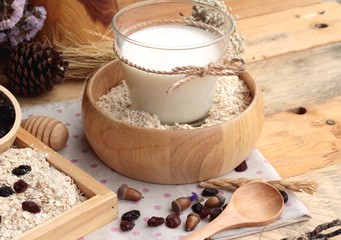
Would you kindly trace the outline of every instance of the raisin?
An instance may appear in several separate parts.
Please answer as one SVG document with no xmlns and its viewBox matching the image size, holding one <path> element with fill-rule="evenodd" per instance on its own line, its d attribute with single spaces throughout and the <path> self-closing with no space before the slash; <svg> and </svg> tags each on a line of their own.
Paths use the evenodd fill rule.
<svg viewBox="0 0 341 240">
<path fill-rule="evenodd" d="M 205 188 L 204 190 L 203 188 L 202 195 L 203 196 L 216 196 L 214 195 L 218 194 L 219 191 L 217 189 L 211 188 Z"/>
<path fill-rule="evenodd" d="M 248 168 L 246 161 L 244 160 L 241 164 L 237 166 L 234 170 L 238 172 L 242 172 L 247 170 Z"/>
<path fill-rule="evenodd" d="M 18 180 L 18 181 L 14 183 L 13 188 L 16 193 L 22 193 L 26 191 L 29 185 L 22 179 Z"/>
<path fill-rule="evenodd" d="M 25 212 L 26 211 L 33 213 L 38 213 L 42 210 L 40 208 L 35 202 L 31 201 L 25 201 L 23 202 L 22 203 L 22 208 Z"/>
<path fill-rule="evenodd" d="M 121 221 L 120 226 L 121 230 L 124 231 L 129 231 L 133 229 L 135 225 L 136 224 L 132 221 Z"/>
<path fill-rule="evenodd" d="M 201 219 L 205 219 L 206 217 L 210 215 L 211 211 L 211 209 L 205 206 L 203 206 L 199 214 L 199 215 Z"/>
<path fill-rule="evenodd" d="M 152 227 L 156 227 L 162 225 L 165 221 L 166 220 L 162 217 L 156 217 L 154 216 L 147 221 L 148 226 Z"/>
<path fill-rule="evenodd" d="M 191 206 L 193 212 L 198 213 L 196 214 L 200 214 L 202 207 L 203 209 L 203 204 L 199 202 L 196 203 Z"/>
<path fill-rule="evenodd" d="M 286 203 L 288 200 L 288 195 L 285 191 L 281 190 L 279 190 L 279 191 L 283 198 L 284 203 Z"/>
<path fill-rule="evenodd" d="M 0 187 L 0 196 L 3 197 L 7 197 L 13 194 L 14 193 L 13 189 L 9 186 L 2 186 L 4 187 Z"/>
<path fill-rule="evenodd" d="M 166 218 L 166 226 L 170 228 L 174 228 L 178 227 L 181 223 L 181 219 L 179 215 L 179 213 L 173 213 L 169 215 Z"/>
<path fill-rule="evenodd" d="M 28 165 L 22 165 L 18 166 L 19 167 L 13 169 L 12 172 L 14 175 L 19 176 L 23 175 L 31 171 L 31 167 Z"/>
<path fill-rule="evenodd" d="M 132 210 L 127 212 L 122 215 L 121 220 L 126 221 L 133 221 L 139 218 L 140 216 L 140 211 L 136 210 Z"/>
<path fill-rule="evenodd" d="M 226 207 L 227 207 L 228 203 L 227 203 L 223 205 L 222 208 L 224 211 Z"/>
<path fill-rule="evenodd" d="M 211 209 L 210 216 L 210 221 L 211 221 L 213 220 L 221 214 L 223 210 L 220 208 L 213 208 L 215 209 Z"/>
<path fill-rule="evenodd" d="M 7 97 L 3 92 L 0 92 L 0 138 L 4 137 L 11 129 L 14 123 L 15 119 L 15 111 L 13 105 Z"/>
</svg>

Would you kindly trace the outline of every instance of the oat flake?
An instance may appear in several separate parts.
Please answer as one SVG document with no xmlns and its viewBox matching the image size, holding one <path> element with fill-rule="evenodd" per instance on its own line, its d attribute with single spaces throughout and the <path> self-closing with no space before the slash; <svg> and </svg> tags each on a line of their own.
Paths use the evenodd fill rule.
<svg viewBox="0 0 341 240">
<path fill-rule="evenodd" d="M 125 79 L 118 86 L 114 87 L 106 94 L 100 97 L 96 103 L 99 108 L 108 116 L 136 126 L 151 128 L 175 130 L 182 129 L 190 129 L 207 127 L 225 122 L 235 117 L 244 111 L 249 106 L 252 101 L 250 90 L 244 81 L 237 76 L 225 76 L 219 78 L 214 99 L 213 104 L 208 117 L 202 125 L 198 127 L 194 127 L 187 124 L 177 124 L 171 125 L 161 124 L 160 120 L 157 115 L 153 115 L 143 111 L 135 110 L 131 109 L 131 103 L 128 89 Z"/>
<path fill-rule="evenodd" d="M 30 148 L 11 148 L 0 154 L 0 186 L 4 185 L 13 187 L 13 184 L 21 178 L 29 184 L 28 189 L 22 193 L 15 193 L 8 197 L 0 197 L 0 213 L 1 217 L 0 230 L 0 240 L 7 240 L 18 236 L 24 232 L 62 213 L 76 205 L 86 200 L 71 178 L 53 167 L 46 160 L 47 154 Z M 22 210 L 21 203 L 26 200 L 33 201 L 41 207 L 41 212 L 35 214 Z M 18 177 L 11 173 L 12 169 L 20 165 L 30 165 L 32 170 L 26 174 Z"/>
</svg>

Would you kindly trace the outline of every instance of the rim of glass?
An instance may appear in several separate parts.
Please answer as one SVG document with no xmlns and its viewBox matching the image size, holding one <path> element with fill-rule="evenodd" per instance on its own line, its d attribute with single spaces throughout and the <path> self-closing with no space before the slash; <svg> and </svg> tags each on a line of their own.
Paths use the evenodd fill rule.
<svg viewBox="0 0 341 240">
<path fill-rule="evenodd" d="M 206 47 L 214 44 L 220 41 L 227 36 L 231 34 L 234 24 L 232 19 L 230 15 L 218 8 L 214 6 L 204 3 L 199 2 L 192 0 L 145 0 L 147 1 L 138 2 L 130 5 L 122 9 L 116 13 L 112 21 L 112 26 L 115 33 L 119 35 L 122 39 L 131 43 L 145 47 L 150 48 L 165 50 L 186 50 Z M 187 3 L 185 2 L 211 8 L 223 15 L 227 20 L 229 25 L 227 29 L 222 36 L 220 36 L 212 41 L 205 43 L 193 45 L 181 46 L 171 46 L 167 47 L 158 45 L 144 43 L 139 41 L 134 40 L 126 36 L 119 31 L 115 25 L 116 20 L 123 14 L 128 11 L 135 8 L 140 7 L 147 5 L 163 3 Z"/>
</svg>

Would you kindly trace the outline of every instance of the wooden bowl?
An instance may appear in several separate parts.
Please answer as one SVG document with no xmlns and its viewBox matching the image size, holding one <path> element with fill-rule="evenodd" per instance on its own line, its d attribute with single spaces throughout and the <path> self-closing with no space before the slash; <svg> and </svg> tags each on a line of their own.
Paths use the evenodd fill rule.
<svg viewBox="0 0 341 240">
<path fill-rule="evenodd" d="M 96 101 L 124 78 L 121 64 L 118 60 L 114 60 L 98 70 L 89 82 L 83 96 L 82 107 L 82 116 L 85 134 L 94 151 L 101 160 L 117 172 L 132 178 L 148 182 L 166 184 L 182 184 L 202 181 L 220 176 L 232 170 L 244 160 L 255 145 L 260 135 L 264 120 L 263 101 L 259 87 L 247 72 L 240 76 L 247 84 L 251 91 L 253 99 L 249 107 L 238 116 L 231 120 L 218 125 L 200 129 L 184 130 L 162 130 L 139 127 L 128 124 L 108 116 L 96 105 Z"/>
<path fill-rule="evenodd" d="M 21 109 L 19 104 L 15 97 L 12 94 L 12 93 L 2 86 L 0 84 L 0 92 L 4 93 L 10 101 L 12 104 L 15 110 L 15 118 L 14 123 L 11 129 L 4 137 L 0 138 L 0 153 L 5 151 L 12 146 L 13 143 L 16 137 L 18 131 L 20 127 L 22 115 L 21 113 Z"/>
</svg>

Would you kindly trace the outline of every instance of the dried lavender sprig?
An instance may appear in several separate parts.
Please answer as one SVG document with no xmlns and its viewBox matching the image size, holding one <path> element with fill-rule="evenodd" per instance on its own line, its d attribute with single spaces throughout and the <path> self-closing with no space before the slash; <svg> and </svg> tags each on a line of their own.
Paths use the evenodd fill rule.
<svg viewBox="0 0 341 240">
<path fill-rule="evenodd" d="M 11 4 L 10 2 L 12 1 L 8 0 L 3 0 L 5 1 L 0 2 L 0 6 L 3 11 L 0 16 L 0 31 L 2 31 L 6 29 L 10 29 L 16 25 L 22 17 L 24 12 L 26 1 L 27 0 L 13 0 Z M 9 17 L 7 14 L 11 12 L 12 9 L 13 11 Z"/>
</svg>

